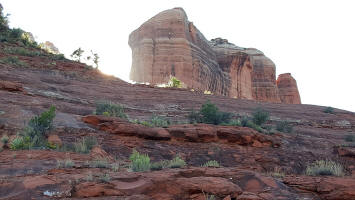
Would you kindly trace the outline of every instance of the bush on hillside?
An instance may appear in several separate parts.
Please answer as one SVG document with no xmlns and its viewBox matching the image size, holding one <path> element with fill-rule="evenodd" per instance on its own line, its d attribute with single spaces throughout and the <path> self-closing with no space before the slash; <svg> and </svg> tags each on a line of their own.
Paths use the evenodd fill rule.
<svg viewBox="0 0 355 200">
<path fill-rule="evenodd" d="M 0 58 L 0 62 L 3 63 L 19 67 L 26 67 L 27 65 L 26 63 L 20 60 L 19 60 L 17 56 L 7 56 L 9 57 L 5 57 L 1 59 Z"/>
<path fill-rule="evenodd" d="M 7 47 L 4 49 L 4 53 L 5 52 L 9 54 L 13 54 L 17 55 L 26 56 L 32 57 L 44 55 L 43 54 L 41 51 L 37 50 L 30 50 L 23 47 Z"/>
<path fill-rule="evenodd" d="M 225 112 L 219 111 L 219 108 L 214 104 L 209 101 L 206 102 L 206 103 L 202 105 L 199 112 L 195 112 L 193 109 L 191 113 L 190 113 L 188 117 L 190 123 L 203 123 L 219 125 L 224 123 L 227 124 L 229 123 L 232 117 L 232 113 Z"/>
<path fill-rule="evenodd" d="M 178 156 L 176 156 L 176 157 L 172 159 L 169 163 L 168 167 L 171 168 L 180 168 L 186 166 L 186 162 L 181 158 Z"/>
<path fill-rule="evenodd" d="M 55 116 L 55 107 L 51 105 L 50 109 L 44 112 L 39 115 L 32 118 L 30 120 L 28 124 L 15 140 L 13 140 L 10 146 L 12 150 L 25 149 L 36 147 L 41 147 L 45 148 L 48 147 L 48 143 L 46 138 L 48 131 L 50 131 L 53 127 L 53 120 Z"/>
<path fill-rule="evenodd" d="M 150 162 L 150 158 L 149 157 L 147 154 L 141 154 L 137 151 L 134 149 L 131 155 L 130 154 L 131 166 L 132 171 L 136 172 L 140 172 L 149 171 L 151 166 Z"/>
<path fill-rule="evenodd" d="M 173 76 L 172 75 L 169 81 L 168 86 L 168 87 L 179 88 L 183 87 L 182 86 L 182 82 L 175 77 Z"/>
<path fill-rule="evenodd" d="M 316 161 L 310 165 L 307 166 L 306 171 L 306 175 L 313 176 L 325 175 L 336 176 L 343 176 L 344 174 L 342 165 L 330 160 L 318 160 Z"/>
<path fill-rule="evenodd" d="M 270 116 L 269 112 L 261 108 L 257 108 L 252 114 L 253 118 L 253 121 L 256 125 L 260 125 L 259 126 L 263 124 L 267 121 L 269 120 Z"/>
<path fill-rule="evenodd" d="M 74 142 L 74 146 L 75 152 L 80 153 L 85 153 L 83 154 L 89 153 L 94 146 L 97 145 L 97 139 L 95 137 L 91 136 L 86 136 L 88 137 L 85 137 L 75 143 Z"/>
<path fill-rule="evenodd" d="M 154 114 L 151 120 L 151 123 L 153 127 L 168 127 L 170 125 L 170 121 L 165 118 L 161 116 L 155 115 Z"/>
<path fill-rule="evenodd" d="M 334 108 L 332 107 L 327 107 L 322 111 L 325 113 L 335 114 L 334 113 Z"/>
<path fill-rule="evenodd" d="M 209 160 L 211 161 L 207 161 L 204 165 L 203 163 L 202 167 L 220 167 L 220 163 L 219 165 L 218 161 L 214 160 Z"/>
<path fill-rule="evenodd" d="M 291 133 L 293 131 L 293 127 L 292 126 L 289 122 L 285 121 L 280 121 L 282 122 L 278 122 L 276 126 L 276 130 L 281 131 L 279 132 Z"/>
<path fill-rule="evenodd" d="M 124 112 L 124 108 L 122 105 L 118 105 L 108 101 L 102 101 L 96 103 L 96 109 L 95 114 L 99 115 L 103 115 L 113 117 L 118 117 L 126 119 L 128 118 L 127 116 Z"/>
</svg>

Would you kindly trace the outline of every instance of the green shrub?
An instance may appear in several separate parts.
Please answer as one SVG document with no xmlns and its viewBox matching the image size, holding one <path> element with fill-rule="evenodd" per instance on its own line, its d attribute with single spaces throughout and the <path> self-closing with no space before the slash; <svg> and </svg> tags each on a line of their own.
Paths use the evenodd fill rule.
<svg viewBox="0 0 355 200">
<path fill-rule="evenodd" d="M 273 171 L 270 171 L 266 173 L 266 175 L 276 178 L 282 178 L 286 175 L 285 174 L 280 167 L 275 167 Z"/>
<path fill-rule="evenodd" d="M 355 142 L 355 134 L 349 134 L 345 136 L 344 140 L 348 142 Z"/>
<path fill-rule="evenodd" d="M 163 117 L 155 115 L 154 114 L 150 121 L 141 121 L 136 119 L 134 120 L 130 120 L 131 124 L 132 123 L 140 124 L 148 127 L 168 127 L 170 125 L 170 121 Z"/>
<path fill-rule="evenodd" d="M 49 110 L 42 113 L 38 116 L 32 117 L 24 131 L 24 135 L 29 137 L 31 141 L 31 147 L 45 147 L 47 146 L 46 137 L 47 132 L 51 130 L 53 127 L 53 120 L 55 117 L 55 112 L 56 108 L 52 105 Z"/>
<path fill-rule="evenodd" d="M 169 81 L 168 86 L 169 87 L 177 88 L 181 88 L 182 86 L 182 85 L 181 81 L 177 79 L 178 78 L 172 76 Z"/>
<path fill-rule="evenodd" d="M 107 159 L 105 158 L 98 158 L 90 162 L 90 167 L 97 168 L 108 168 L 110 166 Z"/>
<path fill-rule="evenodd" d="M 219 165 L 218 161 L 214 160 L 209 160 L 211 161 L 208 161 L 204 164 L 201 166 L 206 167 L 220 167 L 220 163 Z"/>
<path fill-rule="evenodd" d="M 230 126 L 242 126 L 241 121 L 240 120 L 236 120 L 234 119 L 232 120 L 228 123 L 221 123 L 221 125 Z"/>
<path fill-rule="evenodd" d="M 292 126 L 289 122 L 285 121 L 280 121 L 282 122 L 278 122 L 276 126 L 276 130 L 280 131 L 281 132 L 291 133 L 293 131 L 293 127 Z"/>
<path fill-rule="evenodd" d="M 322 111 L 325 113 L 335 114 L 334 113 L 334 108 L 332 107 L 327 107 Z"/>
<path fill-rule="evenodd" d="M 13 54 L 17 55 L 33 57 L 37 56 L 41 56 L 43 54 L 39 51 L 35 50 L 31 50 L 21 47 L 6 47 L 4 50 L 5 52 L 9 54 Z"/>
<path fill-rule="evenodd" d="M 54 60 L 66 60 L 65 56 L 63 55 L 65 54 L 51 54 L 51 59 Z"/>
<path fill-rule="evenodd" d="M 74 142 L 74 146 L 75 152 L 80 153 L 85 153 L 83 154 L 89 153 L 94 146 L 97 145 L 97 139 L 95 137 L 91 136 L 87 136 L 83 138 L 75 143 Z"/>
<path fill-rule="evenodd" d="M 3 8 L 0 3 L 0 32 L 1 32 L 5 31 L 9 29 L 8 24 L 8 15 L 4 15 L 3 10 Z"/>
<path fill-rule="evenodd" d="M 253 129 L 257 131 L 262 133 L 263 131 L 263 129 L 258 125 L 253 122 L 254 121 L 248 120 L 242 120 L 241 124 L 242 124 L 243 127 L 248 127 Z"/>
<path fill-rule="evenodd" d="M 249 121 L 250 121 L 248 117 L 244 116 L 243 116 L 241 120 L 241 126 L 246 127 L 247 127 Z"/>
<path fill-rule="evenodd" d="M 171 168 L 180 168 L 186 166 L 186 162 L 178 156 L 176 156 L 176 157 L 172 159 L 169 163 L 168 167 Z"/>
<path fill-rule="evenodd" d="M 155 127 L 168 127 L 170 125 L 170 121 L 165 118 L 160 116 L 154 115 L 151 120 L 151 124 Z"/>
<path fill-rule="evenodd" d="M 151 170 L 155 171 L 164 169 L 169 167 L 169 165 L 170 161 L 168 160 L 163 160 L 161 161 L 152 163 L 151 166 Z"/>
<path fill-rule="evenodd" d="M 12 140 L 12 141 L 10 145 L 10 149 L 13 150 L 29 149 L 30 147 L 30 139 L 29 137 L 25 137 L 19 136 Z"/>
<path fill-rule="evenodd" d="M 131 166 L 132 171 L 136 172 L 140 172 L 149 171 L 150 169 L 150 160 L 149 156 L 145 154 L 141 154 L 137 151 L 134 149 L 131 155 L 130 154 Z"/>
<path fill-rule="evenodd" d="M 140 120 L 136 121 L 136 123 L 149 127 L 153 127 L 153 124 L 147 121 L 138 121 Z"/>
<path fill-rule="evenodd" d="M 261 108 L 258 108 L 253 112 L 252 116 L 253 114 L 253 121 L 256 125 L 260 125 L 259 126 L 263 124 L 267 121 L 268 121 L 270 116 L 269 112 Z"/>
<path fill-rule="evenodd" d="M 27 65 L 26 63 L 20 60 L 19 60 L 17 56 L 7 56 L 9 57 L 5 57 L 0 60 L 0 62 L 11 65 L 21 67 L 26 67 Z"/>
<path fill-rule="evenodd" d="M 206 102 L 206 103 L 202 105 L 200 110 L 197 114 L 196 112 L 192 110 L 188 117 L 191 124 L 192 123 L 196 123 L 194 122 L 201 123 L 214 124 L 216 125 L 224 123 L 224 124 L 228 124 L 230 121 L 232 117 L 232 113 L 230 113 L 219 111 L 218 107 L 214 104 L 209 101 Z"/>
<path fill-rule="evenodd" d="M 104 101 L 96 103 L 96 109 L 95 113 L 98 115 L 104 115 L 105 112 L 105 116 L 115 117 L 119 117 L 122 118 L 127 119 L 127 115 L 124 112 L 124 107 L 120 105 L 118 105 L 108 101 Z"/>
<path fill-rule="evenodd" d="M 313 176 L 323 175 L 342 176 L 344 175 L 343 169 L 342 165 L 330 160 L 318 160 L 316 161 L 310 165 L 307 166 L 306 171 L 306 175 Z"/>
<path fill-rule="evenodd" d="M 57 160 L 57 168 L 70 168 L 74 166 L 75 165 L 74 161 L 73 161 L 70 159 L 66 159 L 64 160 Z"/>
<path fill-rule="evenodd" d="M 10 37 L 15 39 L 16 38 L 21 38 L 22 34 L 23 34 L 23 30 L 19 28 L 15 28 L 11 30 L 10 33 Z"/>
<path fill-rule="evenodd" d="M 42 113 L 38 116 L 31 118 L 28 124 L 14 141 L 11 142 L 10 148 L 14 150 L 25 149 L 29 149 L 35 147 L 40 147 L 45 148 L 49 147 L 46 138 L 46 133 L 50 130 L 52 129 L 53 120 L 55 116 L 55 107 L 51 106 L 49 110 Z"/>
</svg>

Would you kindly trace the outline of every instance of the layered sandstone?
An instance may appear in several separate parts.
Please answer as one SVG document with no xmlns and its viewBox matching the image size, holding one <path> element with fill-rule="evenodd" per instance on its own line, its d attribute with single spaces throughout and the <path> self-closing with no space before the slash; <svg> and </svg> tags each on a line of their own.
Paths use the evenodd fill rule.
<svg viewBox="0 0 355 200">
<path fill-rule="evenodd" d="M 278 77 L 277 81 L 277 85 L 279 93 L 280 99 L 283 103 L 292 104 L 301 104 L 301 101 L 297 85 L 296 80 L 292 77 L 290 73 L 286 73 L 284 74 L 280 74 Z"/>
<path fill-rule="evenodd" d="M 203 91 L 209 91 L 215 94 L 244 99 L 252 99 L 260 101 L 277 102 L 283 102 L 279 95 L 278 88 L 276 84 L 276 72 L 275 64 L 260 51 L 253 48 L 242 48 L 230 43 L 224 39 L 218 38 L 208 41 L 198 29 L 189 21 L 185 12 L 182 8 L 175 8 L 161 12 L 143 24 L 136 30 L 132 32 L 129 38 L 129 44 L 132 49 L 132 65 L 130 77 L 133 81 L 154 84 L 164 84 L 168 82 L 171 76 L 174 76 L 183 82 L 185 87 Z"/>
</svg>

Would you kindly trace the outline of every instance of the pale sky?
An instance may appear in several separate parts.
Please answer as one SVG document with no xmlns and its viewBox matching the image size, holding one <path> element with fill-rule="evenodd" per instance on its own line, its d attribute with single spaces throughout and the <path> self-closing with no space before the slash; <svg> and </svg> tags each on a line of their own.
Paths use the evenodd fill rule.
<svg viewBox="0 0 355 200">
<path fill-rule="evenodd" d="M 207 39 L 222 37 L 241 47 L 253 47 L 263 51 L 277 66 L 277 74 L 290 72 L 297 81 L 302 103 L 329 106 L 355 111 L 355 43 L 355 1 L 351 0 L 258 0 L 221 0 L 217 1 L 169 0 L 132 0 L 127 1 L 107 0 L 1 0 L 6 13 L 10 13 L 10 27 L 19 27 L 34 34 L 38 41 L 52 41 L 67 58 L 76 49 L 80 47 L 88 51 L 92 50 L 100 55 L 100 69 L 107 74 L 112 74 L 128 82 L 131 63 L 131 50 L 128 45 L 128 35 L 143 23 L 161 11 L 176 7 L 183 7 L 189 18 Z"/>
</svg>

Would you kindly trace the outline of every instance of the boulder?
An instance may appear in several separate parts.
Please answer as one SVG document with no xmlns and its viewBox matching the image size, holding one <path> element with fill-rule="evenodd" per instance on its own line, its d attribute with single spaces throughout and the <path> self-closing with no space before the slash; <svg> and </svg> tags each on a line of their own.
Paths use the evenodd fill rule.
<svg viewBox="0 0 355 200">
<path fill-rule="evenodd" d="M 22 84 L 14 82 L 2 80 L 0 80 L 0 90 L 4 90 L 10 92 L 17 92 L 26 93 L 22 85 Z"/>
<path fill-rule="evenodd" d="M 59 136 L 55 134 L 52 134 L 48 136 L 48 143 L 54 145 L 58 146 L 56 147 L 61 147 L 62 145 L 62 141 L 59 137 Z"/>
</svg>

